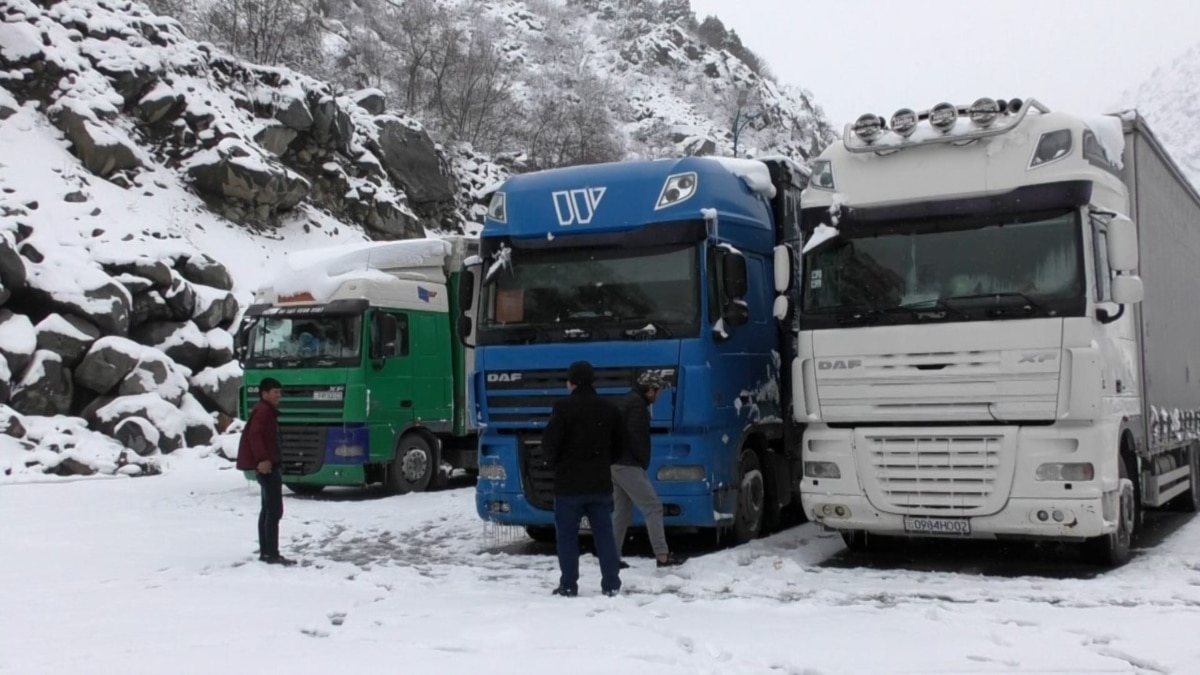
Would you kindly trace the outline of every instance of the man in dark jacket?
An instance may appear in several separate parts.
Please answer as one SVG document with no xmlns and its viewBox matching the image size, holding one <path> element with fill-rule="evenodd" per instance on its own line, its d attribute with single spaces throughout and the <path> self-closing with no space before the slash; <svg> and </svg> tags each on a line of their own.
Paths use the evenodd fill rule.
<svg viewBox="0 0 1200 675">
<path fill-rule="evenodd" d="M 613 497 L 615 505 L 613 530 L 619 554 L 623 546 L 627 530 L 632 520 L 634 504 L 642 512 L 658 567 L 679 565 L 684 559 L 669 552 L 663 522 L 663 507 L 646 473 L 651 458 L 650 409 L 668 383 L 659 371 L 649 370 L 639 375 L 633 389 L 617 402 L 628 437 L 627 450 L 619 455 L 611 470 L 614 487 Z"/>
<path fill-rule="evenodd" d="M 240 441 L 236 466 L 241 471 L 255 470 L 261 493 L 261 506 L 258 525 L 260 560 L 269 564 L 294 565 L 294 561 L 282 556 L 279 549 L 279 522 L 283 514 L 281 460 L 278 423 L 278 406 L 281 396 L 281 383 L 269 376 L 261 382 L 259 389 L 260 400 L 251 411 Z"/>
<path fill-rule="evenodd" d="M 555 594 L 571 597 L 578 594 L 580 520 L 586 515 L 590 524 L 602 575 L 601 589 L 605 595 L 616 595 L 620 590 L 619 559 L 613 536 L 611 516 L 613 491 L 610 469 L 614 459 L 623 449 L 626 441 L 618 410 L 615 405 L 599 396 L 594 388 L 594 371 L 590 363 L 578 360 L 568 370 L 568 396 L 556 402 L 543 438 L 543 448 L 555 471 L 555 492 L 554 505 L 557 547 L 561 576 Z"/>
</svg>

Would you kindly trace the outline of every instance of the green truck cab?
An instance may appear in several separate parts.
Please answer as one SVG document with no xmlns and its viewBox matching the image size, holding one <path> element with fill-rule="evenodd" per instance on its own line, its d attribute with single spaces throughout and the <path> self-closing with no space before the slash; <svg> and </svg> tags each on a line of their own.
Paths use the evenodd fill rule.
<svg viewBox="0 0 1200 675">
<path fill-rule="evenodd" d="M 258 290 L 238 330 L 237 347 L 244 374 L 241 402 L 242 420 L 258 399 L 258 384 L 269 375 L 282 383 L 283 394 L 279 406 L 283 481 L 294 493 L 313 494 L 328 486 L 362 486 L 381 483 L 395 493 L 417 492 L 442 483 L 454 469 L 477 470 L 474 416 L 470 415 L 466 379 L 472 368 L 473 351 L 455 338 L 452 317 L 457 317 L 458 282 L 463 261 L 477 252 L 478 241 L 464 236 L 350 245 L 289 255 L 287 270 Z"/>
</svg>

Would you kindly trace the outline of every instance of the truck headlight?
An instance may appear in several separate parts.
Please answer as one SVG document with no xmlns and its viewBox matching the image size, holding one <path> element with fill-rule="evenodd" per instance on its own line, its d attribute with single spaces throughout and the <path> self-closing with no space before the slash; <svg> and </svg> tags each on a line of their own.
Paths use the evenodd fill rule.
<svg viewBox="0 0 1200 675">
<path fill-rule="evenodd" d="M 1036 470 L 1036 481 L 1089 481 L 1094 479 L 1094 466 L 1090 463 L 1046 463 L 1038 466 Z"/>
<path fill-rule="evenodd" d="M 804 477 L 816 478 L 840 479 L 840 470 L 838 466 L 835 462 L 818 461 L 806 461 L 804 464 Z"/>
<path fill-rule="evenodd" d="M 668 465 L 660 468 L 656 474 L 659 481 L 697 481 L 702 480 L 706 477 L 705 467 L 696 465 Z"/>
<path fill-rule="evenodd" d="M 479 478 L 500 481 L 506 479 L 506 472 L 503 466 L 499 464 L 484 464 L 479 467 Z"/>
</svg>

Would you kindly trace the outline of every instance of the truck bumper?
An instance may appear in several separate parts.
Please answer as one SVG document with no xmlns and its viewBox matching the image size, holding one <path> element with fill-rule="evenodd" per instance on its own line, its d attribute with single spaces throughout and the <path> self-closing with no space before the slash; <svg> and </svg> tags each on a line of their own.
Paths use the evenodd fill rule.
<svg viewBox="0 0 1200 675">
<path fill-rule="evenodd" d="M 485 520 L 509 525 L 524 526 L 545 526 L 554 524 L 554 511 L 534 507 L 521 492 L 504 492 L 485 489 L 486 479 L 480 479 L 476 492 L 476 506 L 478 515 Z M 732 525 L 732 513 L 722 513 L 716 508 L 714 494 L 707 493 L 696 495 L 659 495 L 664 507 L 664 526 L 671 527 L 709 528 Z M 645 524 L 641 513 L 636 508 L 632 526 L 641 528 Z"/>
<path fill-rule="evenodd" d="M 942 536 L 956 538 L 992 539 L 999 538 L 1033 538 L 1071 540 L 1080 540 L 1116 531 L 1116 522 L 1104 519 L 1104 499 L 1048 499 L 1010 498 L 1002 510 L 991 515 L 949 519 L 969 522 L 970 534 L 938 534 L 924 531 L 912 532 L 905 524 L 922 517 L 887 513 L 874 508 L 866 497 L 844 495 L 807 493 L 802 495 L 802 504 L 808 518 L 832 530 L 858 530 L 887 535 L 914 536 Z M 842 506 L 847 515 L 842 517 L 825 514 Z"/>
<path fill-rule="evenodd" d="M 299 484 L 333 486 L 361 486 L 366 484 L 364 468 L 362 464 L 353 464 L 333 465 L 327 464 L 314 473 L 302 475 L 283 473 L 283 484 Z"/>
</svg>

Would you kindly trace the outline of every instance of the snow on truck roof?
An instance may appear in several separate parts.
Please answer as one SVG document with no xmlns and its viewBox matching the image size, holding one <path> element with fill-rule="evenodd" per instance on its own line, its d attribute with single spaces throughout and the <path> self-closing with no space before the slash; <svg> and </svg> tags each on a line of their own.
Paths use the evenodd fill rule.
<svg viewBox="0 0 1200 675">
<path fill-rule="evenodd" d="M 277 298 L 305 294 L 311 295 L 313 302 L 328 302 L 343 284 L 353 281 L 377 282 L 383 284 L 396 283 L 399 279 L 441 284 L 445 282 L 445 261 L 454 254 L 454 247 L 451 241 L 438 238 L 395 241 L 358 243 L 291 253 L 285 259 L 283 268 L 261 292 L 273 292 Z"/>
</svg>

